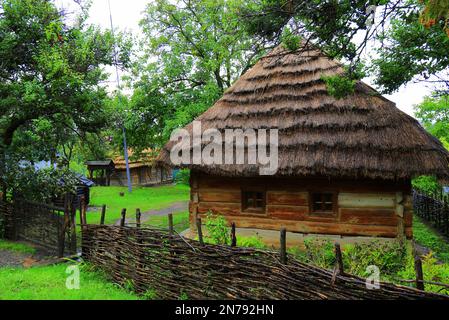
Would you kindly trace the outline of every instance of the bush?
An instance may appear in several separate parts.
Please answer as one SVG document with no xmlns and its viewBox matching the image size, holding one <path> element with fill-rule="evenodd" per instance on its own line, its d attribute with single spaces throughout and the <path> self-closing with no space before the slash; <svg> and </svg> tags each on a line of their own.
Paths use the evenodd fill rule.
<svg viewBox="0 0 449 320">
<path fill-rule="evenodd" d="M 423 192 L 427 194 L 430 194 L 440 192 L 442 187 L 439 184 L 436 178 L 437 177 L 429 176 L 421 176 L 412 180 L 412 184 L 413 188 Z"/>
<path fill-rule="evenodd" d="M 449 264 L 440 264 L 434 256 L 431 251 L 428 255 L 424 256 L 422 260 L 423 272 L 423 276 L 425 281 L 437 282 L 449 284 Z M 397 277 L 401 279 L 415 279 L 416 275 L 414 265 L 414 256 L 410 253 L 407 257 L 406 267 L 402 270 L 397 273 Z M 445 289 L 440 286 L 425 284 L 425 290 L 438 293 L 449 294 L 449 289 Z"/>
<path fill-rule="evenodd" d="M 178 184 L 182 184 L 189 185 L 190 183 L 190 170 L 186 169 L 183 169 L 178 171 L 175 177 L 175 182 Z"/>
<path fill-rule="evenodd" d="M 396 241 L 392 242 L 375 241 L 368 243 L 359 243 L 346 245 L 342 253 L 344 265 L 347 272 L 364 277 L 369 276 L 367 273 L 367 266 L 374 265 L 379 268 L 381 274 L 388 278 L 402 269 L 405 264 L 406 258 L 406 247 L 398 242 Z"/>
<path fill-rule="evenodd" d="M 333 243 L 327 239 L 305 239 L 304 242 L 305 250 L 295 247 L 288 249 L 288 252 L 293 255 L 299 260 L 304 263 L 311 264 L 322 268 L 329 269 L 334 268 L 336 262 Z"/>
<path fill-rule="evenodd" d="M 248 247 L 260 249 L 264 249 L 267 248 L 266 244 L 262 242 L 261 237 L 259 236 L 254 236 L 250 237 L 237 237 L 237 246 L 240 247 Z"/>
<path fill-rule="evenodd" d="M 207 215 L 206 225 L 207 231 L 207 237 L 206 241 L 215 244 L 226 245 L 230 244 L 230 232 L 227 221 L 223 216 L 219 215 L 215 215 L 210 212 Z"/>
</svg>

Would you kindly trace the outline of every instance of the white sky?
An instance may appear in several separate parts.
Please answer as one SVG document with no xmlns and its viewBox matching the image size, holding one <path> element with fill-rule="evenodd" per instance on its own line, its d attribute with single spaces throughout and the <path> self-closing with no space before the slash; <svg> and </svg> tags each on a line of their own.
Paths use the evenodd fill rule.
<svg viewBox="0 0 449 320">
<path fill-rule="evenodd" d="M 151 2 L 151 0 L 109 0 L 110 2 L 114 25 L 115 29 L 126 30 L 131 32 L 137 36 L 141 33 L 139 25 L 143 12 L 147 3 Z M 412 116 L 413 116 L 413 106 L 421 102 L 424 96 L 431 94 L 431 90 L 421 83 L 412 83 L 403 87 L 397 92 L 392 95 L 384 95 L 389 99 L 395 102 L 398 108 Z M 108 0 L 93 0 L 91 9 L 89 22 L 100 26 L 103 28 L 110 28 Z M 72 0 L 56 0 L 59 7 L 64 6 L 64 8 L 76 8 Z M 372 85 L 368 79 L 363 80 Z M 110 77 L 115 80 L 115 75 Z"/>
</svg>

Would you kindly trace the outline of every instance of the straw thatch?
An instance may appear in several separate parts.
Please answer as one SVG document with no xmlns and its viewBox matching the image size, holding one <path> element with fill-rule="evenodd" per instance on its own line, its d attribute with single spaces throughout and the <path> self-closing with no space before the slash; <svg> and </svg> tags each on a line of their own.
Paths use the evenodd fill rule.
<svg viewBox="0 0 449 320">
<path fill-rule="evenodd" d="M 155 157 L 156 152 L 151 149 L 146 149 L 142 151 L 140 157 L 136 158 L 133 150 L 128 148 L 129 164 L 130 169 L 136 168 L 149 167 L 153 166 L 155 162 L 156 156 Z M 115 165 L 115 170 L 126 170 L 126 162 L 122 154 L 114 158 L 113 161 Z"/>
<path fill-rule="evenodd" d="M 362 82 L 357 82 L 354 93 L 339 100 L 328 94 L 323 76 L 341 74 L 345 71 L 339 63 L 323 55 L 319 50 L 307 47 L 292 53 L 280 46 L 262 59 L 233 85 L 215 105 L 197 119 L 202 122 L 202 130 L 216 128 L 223 132 L 226 129 L 248 128 L 259 129 L 279 128 L 279 165 L 278 176 L 316 176 L 362 178 L 405 179 L 424 174 L 435 175 L 442 180 L 449 180 L 449 154 L 438 140 L 426 132 L 416 120 L 397 109 L 394 103 L 381 96 L 378 92 Z M 189 167 L 213 174 L 229 176 L 255 176 L 260 173 L 255 165 L 202 165 Z M 170 164 L 170 153 L 173 143 L 168 143 L 158 159 Z M 192 124 L 185 127 L 191 132 Z"/>
</svg>

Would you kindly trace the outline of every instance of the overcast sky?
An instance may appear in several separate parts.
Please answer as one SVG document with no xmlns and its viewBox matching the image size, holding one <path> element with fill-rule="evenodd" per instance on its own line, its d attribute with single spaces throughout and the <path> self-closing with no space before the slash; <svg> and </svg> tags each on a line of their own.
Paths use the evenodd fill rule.
<svg viewBox="0 0 449 320">
<path fill-rule="evenodd" d="M 151 0 L 109 0 L 110 2 L 113 19 L 114 27 L 118 29 L 130 31 L 137 35 L 141 33 L 140 29 L 138 24 L 147 3 L 151 2 Z M 413 116 L 413 106 L 421 102 L 423 97 L 430 94 L 432 91 L 423 84 L 415 84 L 411 83 L 392 95 L 385 96 L 397 104 L 398 108 Z M 89 22 L 99 25 L 104 28 L 110 28 L 108 0 L 93 0 L 92 6 L 90 10 L 90 18 Z M 73 7 L 73 0 L 55 0 L 60 7 L 69 8 Z M 370 84 L 369 79 L 364 81 Z"/>
</svg>

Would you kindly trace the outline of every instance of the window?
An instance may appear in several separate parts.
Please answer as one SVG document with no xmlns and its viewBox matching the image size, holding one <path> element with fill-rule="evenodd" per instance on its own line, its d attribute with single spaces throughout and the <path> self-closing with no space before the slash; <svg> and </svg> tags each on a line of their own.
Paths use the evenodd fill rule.
<svg viewBox="0 0 449 320">
<path fill-rule="evenodd" d="M 244 212 L 257 213 L 265 213 L 265 192 L 261 191 L 243 191 L 242 194 L 242 209 Z"/>
<path fill-rule="evenodd" d="M 320 213 L 329 214 L 333 215 L 336 211 L 336 194 L 334 193 L 328 192 L 326 193 L 312 193 L 311 196 L 311 212 L 314 213 Z"/>
</svg>

